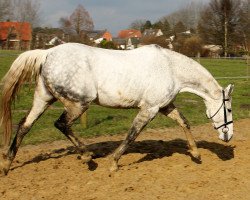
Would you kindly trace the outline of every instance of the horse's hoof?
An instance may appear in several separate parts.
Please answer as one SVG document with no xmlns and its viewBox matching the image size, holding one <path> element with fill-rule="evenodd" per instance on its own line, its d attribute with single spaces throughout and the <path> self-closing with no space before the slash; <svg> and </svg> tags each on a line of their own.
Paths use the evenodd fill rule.
<svg viewBox="0 0 250 200">
<path fill-rule="evenodd" d="M 6 176 L 8 173 L 10 165 L 10 162 L 7 160 L 6 160 L 4 155 L 3 155 L 0 162 L 0 177 Z"/>
<path fill-rule="evenodd" d="M 112 161 L 110 169 L 110 173 L 117 172 L 119 169 L 117 162 L 113 161 Z"/>
<path fill-rule="evenodd" d="M 91 161 L 92 159 L 92 157 L 91 156 L 87 157 L 85 156 L 81 156 L 81 159 L 83 163 L 87 163 Z"/>
<path fill-rule="evenodd" d="M 8 173 L 8 169 L 7 171 L 4 167 L 3 169 L 0 169 L 0 177 L 5 177 Z"/>
<path fill-rule="evenodd" d="M 80 156 L 80 159 L 84 162 L 82 163 L 87 163 L 91 161 L 92 159 L 92 157 L 93 153 L 91 152 L 88 152 L 84 153 L 84 154 Z"/>
<path fill-rule="evenodd" d="M 191 156 L 198 161 L 201 161 L 201 156 L 199 152 L 197 151 L 190 151 Z"/>
</svg>

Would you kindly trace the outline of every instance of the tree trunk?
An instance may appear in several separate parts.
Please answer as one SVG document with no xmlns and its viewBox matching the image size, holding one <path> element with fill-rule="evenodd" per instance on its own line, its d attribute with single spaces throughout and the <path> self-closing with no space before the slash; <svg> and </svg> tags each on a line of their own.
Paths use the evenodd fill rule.
<svg viewBox="0 0 250 200">
<path fill-rule="evenodd" d="M 227 57 L 228 53 L 228 19 L 226 10 L 226 6 L 224 9 L 224 21 L 225 19 L 224 24 L 224 57 Z"/>
</svg>

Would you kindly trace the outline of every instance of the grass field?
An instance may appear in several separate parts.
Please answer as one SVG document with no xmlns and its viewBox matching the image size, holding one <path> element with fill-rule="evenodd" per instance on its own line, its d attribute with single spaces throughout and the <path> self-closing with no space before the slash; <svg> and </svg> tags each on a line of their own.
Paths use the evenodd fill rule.
<svg viewBox="0 0 250 200">
<path fill-rule="evenodd" d="M 81 135 L 83 137 L 89 137 L 107 134 L 114 134 L 126 132 L 129 128 L 134 117 L 136 116 L 137 110 L 133 109 L 126 110 L 122 109 L 116 109 L 104 108 L 93 104 L 88 111 L 87 115 L 88 119 L 88 128 L 84 129 L 78 120 L 73 127 L 74 131 Z M 65 138 L 53 125 L 54 121 L 59 117 L 63 110 L 61 104 L 57 102 L 49 109 L 42 116 L 34 126 L 24 140 L 23 144 L 34 144 L 47 141 L 51 141 Z M 222 79 L 217 81 L 224 87 L 231 83 L 235 84 L 235 89 L 233 95 L 233 108 L 234 120 L 250 117 L 250 80 L 244 79 Z M 201 64 L 207 68 L 215 77 L 225 77 L 246 76 L 247 70 L 246 62 L 242 60 L 207 59 L 201 59 Z M 205 115 L 205 107 L 202 99 L 192 94 L 185 93 L 177 96 L 176 104 L 191 123 L 191 125 L 195 125 L 209 122 Z M 14 124 L 18 124 L 19 120 L 23 117 L 32 104 L 33 88 L 25 86 L 20 94 L 19 98 L 14 107 L 13 117 Z M 15 58 L 18 52 L 0 51 L 0 78 L 2 78 Z M 148 128 L 158 128 L 175 126 L 176 123 L 160 114 L 149 124 Z"/>
</svg>

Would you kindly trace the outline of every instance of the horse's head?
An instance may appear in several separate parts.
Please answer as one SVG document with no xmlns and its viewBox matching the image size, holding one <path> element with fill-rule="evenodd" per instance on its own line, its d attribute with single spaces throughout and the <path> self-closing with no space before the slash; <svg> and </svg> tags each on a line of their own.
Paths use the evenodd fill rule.
<svg viewBox="0 0 250 200">
<path fill-rule="evenodd" d="M 223 91 L 222 89 L 221 99 L 215 101 L 210 104 L 207 110 L 207 117 L 213 121 L 214 128 L 219 131 L 219 138 L 224 141 L 227 142 L 232 138 L 233 134 L 233 126 L 232 107 L 231 105 L 232 101 L 231 94 L 232 94 L 234 86 L 230 84 Z"/>
</svg>

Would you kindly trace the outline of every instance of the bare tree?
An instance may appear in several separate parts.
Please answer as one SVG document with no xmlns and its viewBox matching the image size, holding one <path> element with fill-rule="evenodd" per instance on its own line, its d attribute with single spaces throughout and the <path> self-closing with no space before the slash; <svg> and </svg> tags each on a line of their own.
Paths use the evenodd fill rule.
<svg viewBox="0 0 250 200">
<path fill-rule="evenodd" d="M 186 31 L 187 29 L 185 25 L 184 25 L 182 21 L 178 21 L 180 22 L 176 23 L 174 27 L 173 26 L 174 33 L 181 33 Z"/>
<path fill-rule="evenodd" d="M 88 12 L 82 5 L 78 5 L 76 9 L 74 11 L 70 16 L 71 17 L 64 17 L 60 18 L 59 22 L 61 26 L 65 33 L 69 34 L 73 34 L 73 33 L 79 36 L 81 35 L 82 31 L 88 31 L 93 30 L 94 26 L 93 21 Z"/>
<path fill-rule="evenodd" d="M 61 27 L 66 34 L 69 34 L 69 41 L 74 42 L 82 43 L 87 44 L 92 44 L 87 36 L 87 32 L 93 30 L 94 26 L 93 21 L 88 12 L 82 5 L 78 5 L 78 6 L 70 16 L 71 17 L 64 17 L 60 18 L 59 22 L 61 26 Z"/>
<path fill-rule="evenodd" d="M 40 5 L 39 0 L 12 0 L 13 2 L 13 6 L 16 14 L 14 15 L 17 20 L 23 22 L 29 22 L 33 27 L 37 27 L 39 24 L 40 20 L 39 11 L 40 9 Z"/>
<path fill-rule="evenodd" d="M 9 0 L 0 0 L 0 21 L 7 20 L 9 19 L 9 16 L 11 4 Z"/>
<path fill-rule="evenodd" d="M 243 46 L 245 51 L 249 52 L 250 48 L 250 0 L 245 0 L 242 5 L 240 13 L 240 19 L 237 28 L 237 34 L 238 42 Z"/>
<path fill-rule="evenodd" d="M 180 21 L 188 28 L 196 28 L 200 17 L 200 13 L 204 6 L 205 5 L 201 2 L 194 1 L 192 2 L 184 7 L 183 7 L 169 15 L 165 16 L 164 18 L 168 20 L 169 24 L 173 27 Z"/>
<path fill-rule="evenodd" d="M 88 12 L 82 5 L 78 5 L 78 6 L 75 10 L 71 15 L 69 19 L 70 19 L 70 22 L 73 29 L 76 33 L 78 36 L 81 32 L 82 31 L 88 31 L 93 30 L 94 26 L 93 21 Z"/>
<path fill-rule="evenodd" d="M 73 29 L 71 25 L 71 23 L 69 19 L 65 17 L 61 17 L 59 21 L 60 27 L 63 29 L 64 33 L 68 34 L 72 34 L 73 33 Z"/>
<path fill-rule="evenodd" d="M 31 23 L 32 26 L 38 26 L 40 19 L 39 13 L 40 7 L 39 0 L 0 0 L 0 20 L 6 20 L 23 22 L 27 22 Z"/>
<path fill-rule="evenodd" d="M 236 40 L 236 36 L 237 26 L 239 23 L 239 17 L 241 9 L 241 2 L 243 1 L 237 0 L 211 0 L 210 4 L 208 5 L 202 13 L 198 28 L 200 36 L 202 37 L 204 41 L 208 43 L 221 45 L 223 48 L 224 56 L 227 56 L 230 49 Z"/>
<path fill-rule="evenodd" d="M 132 22 L 129 26 L 130 29 L 133 29 L 142 31 L 145 24 L 146 24 L 146 20 L 136 20 Z"/>
</svg>

